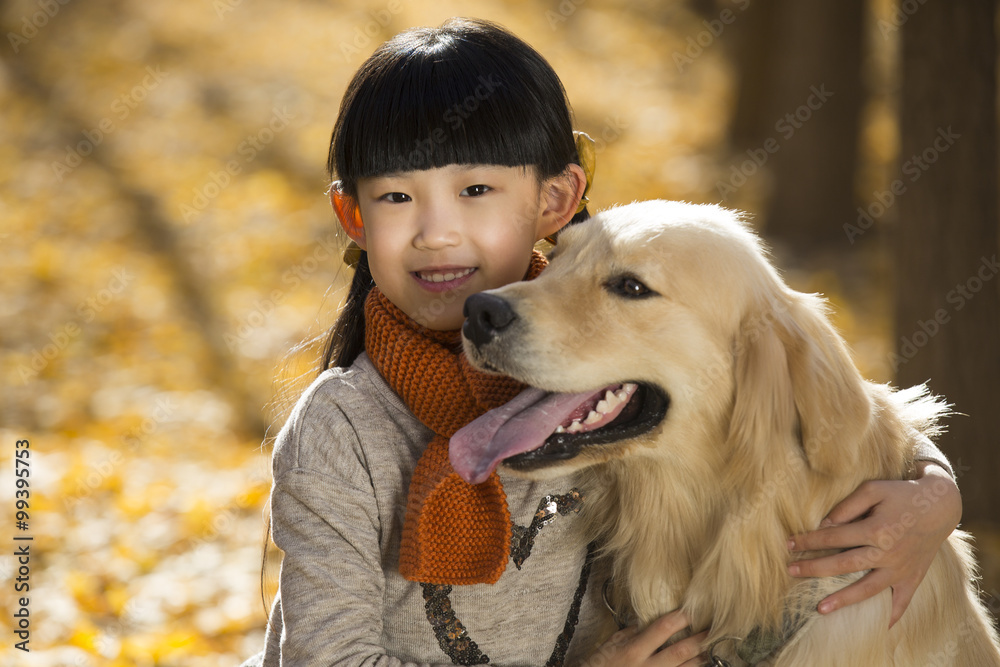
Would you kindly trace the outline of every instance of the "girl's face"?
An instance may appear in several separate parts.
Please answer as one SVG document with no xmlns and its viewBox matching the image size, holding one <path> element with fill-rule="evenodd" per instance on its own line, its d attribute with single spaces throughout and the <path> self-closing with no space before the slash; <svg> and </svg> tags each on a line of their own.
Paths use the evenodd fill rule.
<svg viewBox="0 0 1000 667">
<path fill-rule="evenodd" d="M 452 165 L 444 167 L 363 179 L 358 181 L 358 201 L 364 229 L 357 241 L 367 252 L 373 279 L 385 296 L 417 323 L 434 330 L 458 329 L 463 321 L 462 307 L 468 295 L 524 279 L 534 243 L 559 229 L 571 217 L 582 189 L 572 185 L 577 179 L 553 179 L 540 185 L 532 168 L 479 165 Z"/>
</svg>

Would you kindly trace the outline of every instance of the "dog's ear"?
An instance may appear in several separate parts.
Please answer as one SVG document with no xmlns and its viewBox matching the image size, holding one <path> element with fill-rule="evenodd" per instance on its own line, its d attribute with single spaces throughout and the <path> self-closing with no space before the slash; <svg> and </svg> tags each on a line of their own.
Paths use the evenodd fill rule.
<svg viewBox="0 0 1000 667">
<path fill-rule="evenodd" d="M 734 361 L 735 399 L 728 437 L 729 447 L 737 459 L 731 468 L 737 476 L 747 475 L 752 479 L 758 478 L 760 472 L 775 456 L 783 456 L 782 440 L 787 439 L 796 428 L 796 414 L 794 397 L 786 352 L 775 325 L 777 309 L 758 309 L 744 317 L 734 344 Z"/>
<path fill-rule="evenodd" d="M 863 379 L 852 360 L 845 343 L 829 321 L 826 303 L 818 296 L 793 292 L 789 309 L 778 331 L 786 352 L 798 416 L 802 443 L 811 467 L 820 472 L 839 475 L 843 468 L 856 467 L 862 454 L 859 450 L 872 416 L 872 404 Z"/>
<path fill-rule="evenodd" d="M 825 303 L 818 297 L 786 290 L 744 322 L 736 348 L 736 396 L 731 434 L 739 439 L 752 438 L 762 441 L 756 450 L 767 456 L 783 455 L 778 445 L 792 435 L 798 435 L 810 468 L 820 473 L 836 475 L 856 464 L 863 435 L 869 424 L 872 407 L 861 376 L 854 365 L 844 343 L 827 318 Z"/>
</svg>

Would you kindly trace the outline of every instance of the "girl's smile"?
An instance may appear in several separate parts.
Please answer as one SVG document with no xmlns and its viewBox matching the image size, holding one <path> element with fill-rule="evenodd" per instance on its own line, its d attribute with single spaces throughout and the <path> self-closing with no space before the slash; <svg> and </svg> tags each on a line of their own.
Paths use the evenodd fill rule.
<svg viewBox="0 0 1000 667">
<path fill-rule="evenodd" d="M 476 267 L 440 267 L 429 269 L 419 270 L 412 273 L 417 282 L 423 288 L 433 292 L 441 292 L 458 288 L 465 283 L 476 270 Z"/>
</svg>

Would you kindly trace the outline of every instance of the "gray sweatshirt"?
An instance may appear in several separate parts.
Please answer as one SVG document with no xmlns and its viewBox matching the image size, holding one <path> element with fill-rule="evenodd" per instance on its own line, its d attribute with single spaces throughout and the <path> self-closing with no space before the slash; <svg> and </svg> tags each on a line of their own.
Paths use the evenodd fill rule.
<svg viewBox="0 0 1000 667">
<path fill-rule="evenodd" d="M 586 500 L 584 491 L 574 489 L 571 477 L 532 483 L 500 472 L 514 526 L 511 559 L 497 584 L 444 587 L 405 581 L 397 571 L 400 539 L 410 476 L 433 433 L 417 420 L 362 354 L 350 369 L 332 369 L 322 374 L 303 395 L 275 442 L 271 512 L 273 540 L 284 552 L 277 599 L 272 610 L 265 653 L 246 663 L 275 667 L 330 665 L 394 666 L 417 664 L 462 664 L 525 665 L 564 664 L 578 664 L 591 644 L 586 639 L 604 615 L 599 582 L 588 584 L 587 551 L 576 512 Z"/>
</svg>

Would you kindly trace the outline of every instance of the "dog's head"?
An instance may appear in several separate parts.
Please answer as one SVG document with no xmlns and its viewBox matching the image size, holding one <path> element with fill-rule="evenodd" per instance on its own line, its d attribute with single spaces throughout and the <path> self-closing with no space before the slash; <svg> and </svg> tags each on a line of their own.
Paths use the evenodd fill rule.
<svg viewBox="0 0 1000 667">
<path fill-rule="evenodd" d="M 695 457 L 729 456 L 746 441 L 798 436 L 810 465 L 823 470 L 837 465 L 844 453 L 820 445 L 840 436 L 869 410 L 859 377 L 826 317 L 821 300 L 788 289 L 768 262 L 759 241 L 736 213 L 721 208 L 662 201 L 650 201 L 613 208 L 562 232 L 548 268 L 536 279 L 469 297 L 463 331 L 466 355 L 479 368 L 507 374 L 536 388 L 460 431 L 452 440 L 452 463 L 468 481 L 479 482 L 499 463 L 534 475 L 559 474 L 630 454 L 670 456 L 670 449 L 651 445 L 668 441 Z M 712 452 L 699 445 L 705 442 L 725 443 Z"/>
</svg>

